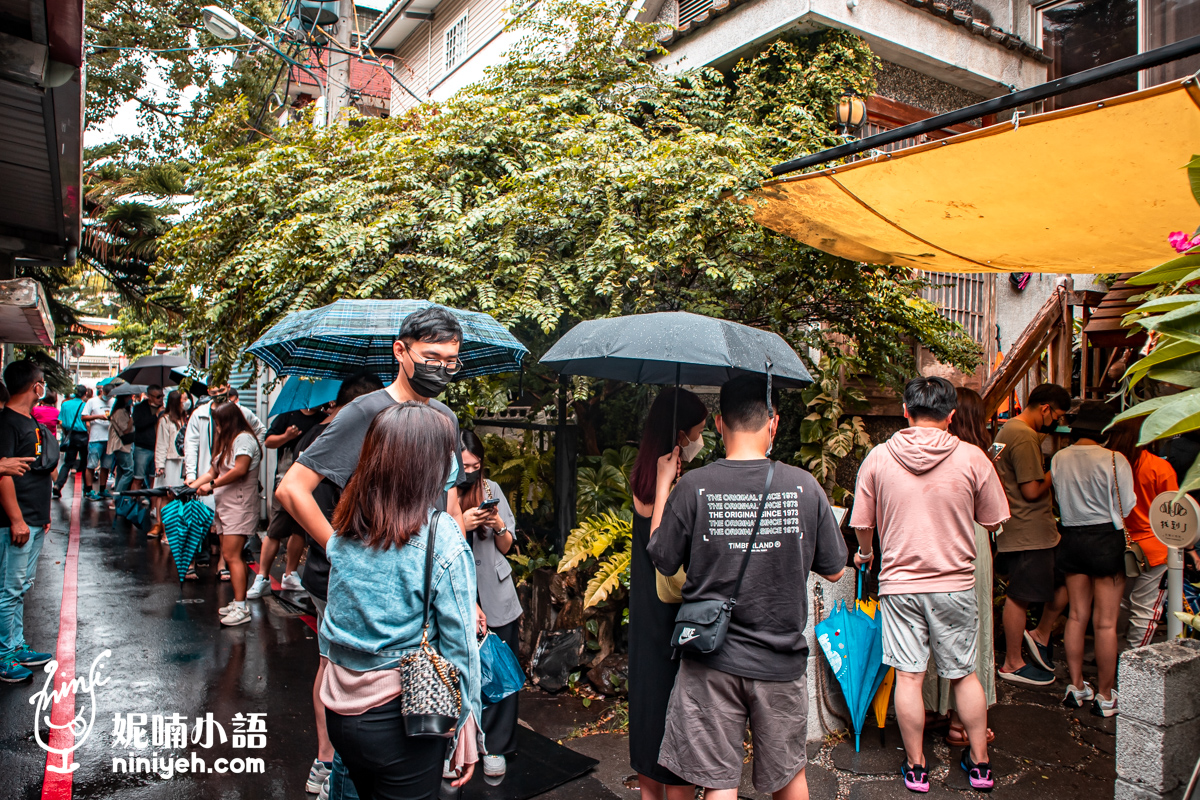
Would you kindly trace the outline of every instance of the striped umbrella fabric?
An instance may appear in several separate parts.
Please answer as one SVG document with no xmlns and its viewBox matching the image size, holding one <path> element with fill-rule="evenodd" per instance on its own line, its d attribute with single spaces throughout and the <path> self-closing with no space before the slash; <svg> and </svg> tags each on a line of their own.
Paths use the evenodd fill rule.
<svg viewBox="0 0 1200 800">
<path fill-rule="evenodd" d="M 201 548 L 213 521 L 214 512 L 203 503 L 194 499 L 176 499 L 166 504 L 161 511 L 161 517 L 180 582 L 184 581 L 188 569 Z"/>
<path fill-rule="evenodd" d="M 403 321 L 409 314 L 436 305 L 424 300 L 340 300 L 321 308 L 289 313 L 246 350 L 262 360 L 278 374 L 340 379 L 360 370 L 369 370 L 385 381 L 393 381 L 399 368 L 391 350 Z M 528 351 L 508 330 L 488 314 L 449 308 L 462 326 L 464 338 L 460 352 L 463 367 L 456 377 L 464 378 L 518 371 Z"/>
</svg>

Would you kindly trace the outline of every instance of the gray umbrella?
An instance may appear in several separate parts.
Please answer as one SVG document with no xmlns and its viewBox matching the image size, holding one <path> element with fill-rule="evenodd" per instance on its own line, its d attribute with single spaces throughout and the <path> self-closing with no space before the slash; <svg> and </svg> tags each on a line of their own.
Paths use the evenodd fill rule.
<svg viewBox="0 0 1200 800">
<path fill-rule="evenodd" d="M 744 374 L 769 375 L 775 385 L 788 388 L 799 388 L 812 383 L 813 379 L 798 355 L 779 334 L 720 319 L 684 312 L 661 312 L 585 321 L 576 325 L 545 354 L 540 361 L 564 375 L 576 375 L 646 384 L 719 386 L 734 377 Z"/>
<path fill-rule="evenodd" d="M 541 362 L 563 374 L 649 384 L 718 386 L 739 375 L 752 374 L 767 376 L 767 405 L 771 408 L 771 385 L 800 389 L 814 381 L 796 352 L 777 334 L 721 319 L 684 312 L 659 312 L 581 322 L 573 328 L 542 357 Z M 679 396 L 676 392 L 673 420 L 677 418 Z"/>
<path fill-rule="evenodd" d="M 147 385 L 143 385 L 127 383 L 123 383 L 112 389 L 109 396 L 113 398 L 129 395 L 144 394 L 147 390 Z"/>
</svg>

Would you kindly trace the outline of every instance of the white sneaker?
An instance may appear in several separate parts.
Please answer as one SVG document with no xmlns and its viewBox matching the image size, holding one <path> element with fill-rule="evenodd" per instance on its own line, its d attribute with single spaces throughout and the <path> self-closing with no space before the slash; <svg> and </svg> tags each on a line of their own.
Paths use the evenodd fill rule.
<svg viewBox="0 0 1200 800">
<path fill-rule="evenodd" d="M 1098 716 L 1107 717 L 1111 717 L 1117 715 L 1118 711 L 1118 698 L 1115 688 L 1111 693 L 1111 699 L 1107 700 L 1096 694 L 1092 704 L 1091 713 Z"/>
<path fill-rule="evenodd" d="M 1092 702 L 1095 697 L 1095 693 L 1090 684 L 1085 681 L 1082 688 L 1077 688 L 1073 685 L 1068 685 L 1064 696 L 1063 705 L 1069 708 L 1079 709 Z"/>
<path fill-rule="evenodd" d="M 243 606 L 236 606 L 219 620 L 223 626 L 234 626 L 248 623 L 251 619 L 251 615 L 249 609 Z"/>
<path fill-rule="evenodd" d="M 219 608 L 218 611 L 219 616 L 224 616 L 226 615 L 235 608 L 237 604 L 236 601 L 231 601 L 227 604 Z"/>
<path fill-rule="evenodd" d="M 501 777 L 505 775 L 506 771 L 506 758 L 502 755 L 483 755 L 483 770 L 485 777 Z"/>
<path fill-rule="evenodd" d="M 331 784 L 331 774 L 324 779 L 321 785 L 318 795 L 318 800 L 329 800 Z"/>
<path fill-rule="evenodd" d="M 303 587 L 300 578 L 296 572 L 285 573 L 281 581 L 281 588 L 285 591 L 302 591 Z"/>
<path fill-rule="evenodd" d="M 306 784 L 306 791 L 313 794 L 321 792 L 323 786 L 328 779 L 331 773 L 331 765 L 326 765 L 318 759 L 314 759 Z"/>
<path fill-rule="evenodd" d="M 258 599 L 271 591 L 270 582 L 268 578 L 262 575 L 258 575 L 252 585 L 247 591 L 246 595 L 247 599 Z"/>
</svg>

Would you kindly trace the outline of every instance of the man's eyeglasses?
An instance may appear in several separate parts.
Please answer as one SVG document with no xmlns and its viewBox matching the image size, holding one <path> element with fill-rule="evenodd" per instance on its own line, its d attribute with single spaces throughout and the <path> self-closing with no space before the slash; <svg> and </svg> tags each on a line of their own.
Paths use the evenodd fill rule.
<svg viewBox="0 0 1200 800">
<path fill-rule="evenodd" d="M 439 369 L 444 367 L 447 373 L 451 375 L 456 374 L 462 369 L 462 363 L 457 360 L 453 360 L 444 362 L 439 360 L 426 360 L 423 362 L 427 369 L 434 370 Z"/>
</svg>

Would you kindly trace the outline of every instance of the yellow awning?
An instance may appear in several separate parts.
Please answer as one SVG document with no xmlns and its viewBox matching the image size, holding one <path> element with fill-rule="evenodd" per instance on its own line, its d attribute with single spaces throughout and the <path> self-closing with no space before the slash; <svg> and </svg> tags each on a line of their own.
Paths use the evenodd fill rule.
<svg viewBox="0 0 1200 800">
<path fill-rule="evenodd" d="M 874 264 L 894 264 L 938 272 L 994 272 L 1103 273 L 1141 271 L 1160 264 L 1175 255 L 1166 238 L 1172 230 L 1194 231 L 1200 221 L 1200 208 L 1192 195 L 1184 167 L 1200 149 L 1200 92 L 1190 79 L 1094 103 L 1034 116 L 813 173 L 769 181 L 759 192 L 757 222 L 834 255 Z"/>
</svg>

